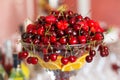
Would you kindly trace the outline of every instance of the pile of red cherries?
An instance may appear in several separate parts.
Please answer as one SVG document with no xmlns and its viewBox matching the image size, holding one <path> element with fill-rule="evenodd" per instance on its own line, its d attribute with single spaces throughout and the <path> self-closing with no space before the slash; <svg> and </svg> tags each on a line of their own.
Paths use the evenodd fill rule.
<svg viewBox="0 0 120 80">
<path fill-rule="evenodd" d="M 73 13 L 72 11 L 51 11 L 49 15 L 47 16 L 40 16 L 33 24 L 29 24 L 26 29 L 26 32 L 23 33 L 21 37 L 22 37 L 22 42 L 25 43 L 42 46 L 42 45 L 46 45 L 48 47 L 41 49 L 41 50 L 43 54 L 43 60 L 46 62 L 50 61 L 48 60 L 55 61 L 56 61 L 58 56 L 58 54 L 49 46 L 53 46 L 53 45 L 57 47 L 65 45 L 67 45 L 68 48 L 66 48 L 65 52 L 68 51 L 70 51 L 69 48 L 70 45 L 85 44 L 89 45 L 84 49 L 89 52 L 89 54 L 86 58 L 87 63 L 88 62 L 91 62 L 96 54 L 96 50 L 94 50 L 97 46 L 99 52 L 102 57 L 108 56 L 109 52 L 108 47 L 103 42 L 104 36 L 103 34 L 104 30 L 102 29 L 97 21 L 93 20 L 88 17 L 84 17 L 77 13 Z M 20 59 L 24 59 L 27 58 L 27 62 L 30 64 L 37 64 L 38 60 L 38 58 L 36 57 L 32 57 L 28 55 L 29 51 L 24 49 L 23 51 L 19 53 L 19 57 Z M 70 60 L 70 62 L 75 62 L 77 58 L 77 56 L 72 53 L 70 55 L 66 57 L 67 56 L 63 55 L 61 61 L 63 64 L 67 64 Z"/>
</svg>

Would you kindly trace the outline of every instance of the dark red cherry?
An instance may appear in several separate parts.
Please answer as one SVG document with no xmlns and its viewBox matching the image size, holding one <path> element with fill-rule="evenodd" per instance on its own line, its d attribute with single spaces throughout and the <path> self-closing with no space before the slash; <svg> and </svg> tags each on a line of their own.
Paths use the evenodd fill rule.
<svg viewBox="0 0 120 80">
<path fill-rule="evenodd" d="M 85 36 L 78 36 L 79 42 L 82 44 L 86 43 L 87 40 Z"/>
<path fill-rule="evenodd" d="M 32 57 L 31 62 L 33 64 L 37 64 L 38 62 L 38 58 L 36 57 Z"/>
<path fill-rule="evenodd" d="M 78 42 L 77 38 L 72 36 L 71 38 L 70 36 L 69 42 L 72 46 L 72 44 L 77 44 Z"/>
<path fill-rule="evenodd" d="M 104 38 L 103 34 L 101 33 L 96 33 L 94 36 L 94 40 L 103 40 Z"/>
<path fill-rule="evenodd" d="M 29 33 L 33 32 L 33 30 L 34 30 L 36 26 L 33 24 L 29 24 L 27 27 L 26 31 Z"/>
<path fill-rule="evenodd" d="M 27 43 L 31 43 L 32 41 L 32 39 L 30 38 L 28 38 L 24 41 Z"/>
<path fill-rule="evenodd" d="M 28 57 L 27 59 L 27 63 L 30 64 L 32 63 L 32 57 Z"/>
<path fill-rule="evenodd" d="M 66 29 L 65 30 L 66 35 L 67 34 L 71 34 L 73 32 L 72 28 L 68 28 Z"/>
<path fill-rule="evenodd" d="M 66 44 L 67 42 L 66 38 L 63 37 L 59 39 L 59 42 L 62 44 Z"/>
<path fill-rule="evenodd" d="M 74 56 L 69 56 L 69 61 L 71 62 L 75 62 L 76 61 L 76 57 Z"/>
<path fill-rule="evenodd" d="M 79 34 L 74 30 L 73 30 L 71 34 L 71 35 L 76 36 Z"/>
<path fill-rule="evenodd" d="M 52 61 L 56 61 L 57 59 L 57 54 L 54 53 L 50 55 L 51 62 Z"/>
<path fill-rule="evenodd" d="M 106 51 L 100 51 L 101 58 L 102 57 L 106 57 Z"/>
<path fill-rule="evenodd" d="M 50 56 L 48 55 L 44 55 L 44 61 L 47 62 L 50 60 Z"/>
<path fill-rule="evenodd" d="M 56 40 L 57 40 L 55 36 L 51 36 L 50 39 L 51 44 L 52 43 L 56 42 Z"/>
<path fill-rule="evenodd" d="M 23 40 L 27 38 L 28 38 L 28 33 L 23 33 L 21 37 L 22 37 Z"/>
<path fill-rule="evenodd" d="M 90 53 L 90 56 L 94 57 L 96 55 L 96 51 L 94 50 L 90 50 L 89 55 Z"/>
<path fill-rule="evenodd" d="M 39 44 L 40 42 L 40 40 L 38 39 L 34 39 L 33 42 L 33 44 Z"/>
<path fill-rule="evenodd" d="M 79 15 L 75 17 L 77 18 L 76 19 L 80 21 L 84 18 L 80 15 Z"/>
<path fill-rule="evenodd" d="M 52 15 L 49 15 L 45 17 L 45 21 L 48 23 L 52 23 L 56 22 L 56 17 Z"/>
<path fill-rule="evenodd" d="M 64 31 L 60 30 L 57 31 L 58 36 L 60 36 L 60 37 L 64 35 Z"/>
<path fill-rule="evenodd" d="M 74 30 L 79 31 L 81 28 L 81 26 L 76 24 L 73 26 Z"/>
<path fill-rule="evenodd" d="M 44 35 L 44 31 L 45 31 L 43 27 L 41 27 L 37 30 L 37 34 L 42 35 Z"/>
<path fill-rule="evenodd" d="M 69 61 L 68 58 L 63 57 L 61 60 L 61 63 L 65 65 L 68 64 Z"/>
<path fill-rule="evenodd" d="M 104 46 L 104 50 L 107 51 L 109 50 L 107 46 Z"/>
<path fill-rule="evenodd" d="M 68 12 L 67 10 L 67 13 L 69 16 L 73 15 L 73 12 L 69 10 Z"/>
<path fill-rule="evenodd" d="M 47 37 L 42 37 L 41 39 L 42 41 L 45 45 L 50 43 L 50 41 L 48 37 L 46 36 Z"/>
<path fill-rule="evenodd" d="M 76 23 L 76 19 L 75 18 L 71 18 L 69 21 L 69 23 L 73 25 L 74 24 Z"/>
<path fill-rule="evenodd" d="M 86 60 L 88 63 L 92 62 L 93 58 L 92 56 L 88 55 L 87 57 L 86 55 Z"/>
</svg>

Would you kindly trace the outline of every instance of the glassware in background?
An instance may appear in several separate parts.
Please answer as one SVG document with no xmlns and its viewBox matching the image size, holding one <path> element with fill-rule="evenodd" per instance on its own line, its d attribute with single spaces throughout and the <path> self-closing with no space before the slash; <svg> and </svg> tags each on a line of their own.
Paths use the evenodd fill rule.
<svg viewBox="0 0 120 80">
<path fill-rule="evenodd" d="M 3 57 L 1 49 L 0 50 L 0 80 L 7 80 L 8 76 L 2 64 Z"/>
<path fill-rule="evenodd" d="M 13 67 L 10 75 L 9 80 L 26 80 L 26 79 L 21 69 L 21 62 L 18 58 L 18 55 L 17 54 L 13 54 L 14 62 L 14 67 Z"/>
<path fill-rule="evenodd" d="M 11 69 L 12 69 L 13 63 L 12 50 L 12 45 L 11 40 L 6 40 L 4 46 L 4 48 L 5 52 L 4 50 L 5 56 L 4 60 L 5 58 L 3 65 L 9 77 L 10 73 Z"/>
</svg>

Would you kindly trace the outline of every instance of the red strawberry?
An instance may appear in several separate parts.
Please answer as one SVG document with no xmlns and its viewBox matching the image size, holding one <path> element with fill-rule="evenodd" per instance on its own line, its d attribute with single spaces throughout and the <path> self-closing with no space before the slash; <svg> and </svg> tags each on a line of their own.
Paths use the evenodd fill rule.
<svg viewBox="0 0 120 80">
<path fill-rule="evenodd" d="M 59 21 L 57 24 L 58 29 L 63 30 L 65 30 L 68 26 L 68 25 L 67 21 L 63 20 L 64 21 Z"/>
</svg>

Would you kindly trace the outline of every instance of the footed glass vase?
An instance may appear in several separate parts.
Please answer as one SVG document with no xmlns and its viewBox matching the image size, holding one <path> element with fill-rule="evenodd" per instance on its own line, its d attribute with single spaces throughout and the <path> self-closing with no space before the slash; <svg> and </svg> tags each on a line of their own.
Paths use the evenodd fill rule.
<svg viewBox="0 0 120 80">
<path fill-rule="evenodd" d="M 55 80 L 70 80 L 70 78 L 71 76 L 76 74 L 76 71 L 83 67 L 83 66 L 85 63 L 86 62 L 85 59 L 88 54 L 88 50 L 87 52 L 86 47 L 88 46 L 87 44 L 83 44 L 69 45 L 56 46 L 54 45 L 55 46 L 49 45 L 36 45 L 23 43 L 22 46 L 23 44 L 25 51 L 26 49 L 28 53 L 29 51 L 30 56 L 33 56 L 38 58 L 38 62 L 42 68 L 43 68 L 47 70 L 53 71 L 54 72 Z M 56 55 L 56 60 L 52 60 L 51 58 L 51 54 L 52 55 L 55 54 L 54 58 Z M 74 60 L 75 59 L 72 63 L 70 60 L 70 56 L 74 56 Z M 62 60 L 64 57 L 66 61 L 66 59 L 69 60 L 65 63 L 64 59 L 62 62 Z"/>
</svg>

